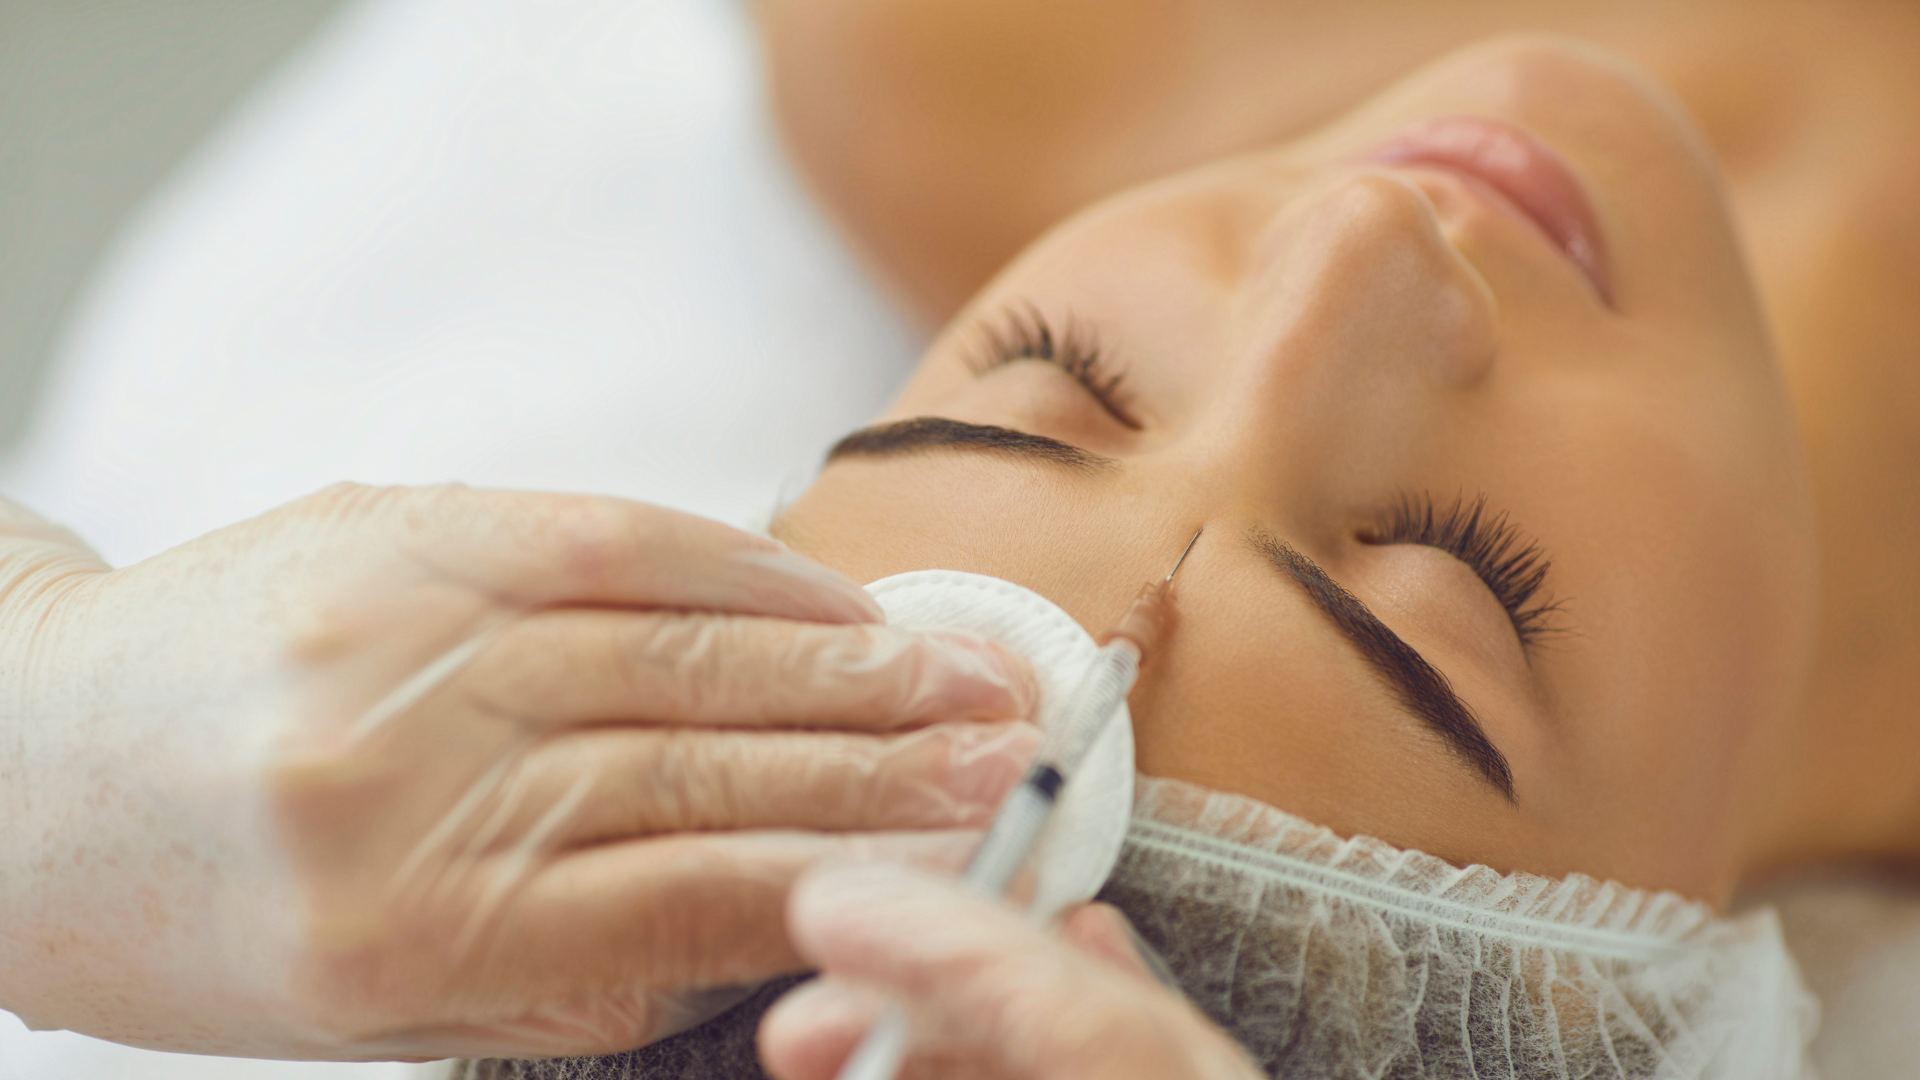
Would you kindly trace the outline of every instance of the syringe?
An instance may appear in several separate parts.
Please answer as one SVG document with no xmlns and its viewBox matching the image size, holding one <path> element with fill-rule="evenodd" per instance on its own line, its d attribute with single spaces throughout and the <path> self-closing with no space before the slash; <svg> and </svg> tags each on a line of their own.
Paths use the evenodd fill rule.
<svg viewBox="0 0 1920 1080">
<path fill-rule="evenodd" d="M 1198 529 L 1166 576 L 1146 584 L 1118 622 L 1098 639 L 1100 647 L 1072 697 L 1067 714 L 1045 732 L 1030 769 L 1003 801 L 982 842 L 960 879 L 965 886 L 991 896 L 1003 895 L 1051 817 L 1061 789 L 1078 768 L 1108 723 L 1116 716 L 1136 680 L 1140 663 L 1157 645 L 1171 615 L 1170 592 L 1173 579 L 1200 536 Z M 837 1080 L 894 1080 L 909 1044 L 909 1019 L 903 1007 L 893 1006 L 885 1011 L 838 1073 Z"/>
</svg>

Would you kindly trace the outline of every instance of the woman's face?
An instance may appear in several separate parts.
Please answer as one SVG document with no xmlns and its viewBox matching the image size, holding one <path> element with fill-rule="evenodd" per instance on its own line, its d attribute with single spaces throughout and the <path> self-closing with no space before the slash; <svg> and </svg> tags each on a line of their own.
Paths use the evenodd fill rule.
<svg viewBox="0 0 1920 1080">
<path fill-rule="evenodd" d="M 1751 848 L 1810 647 L 1815 598 L 1810 507 L 1790 410 L 1711 164 L 1668 99 L 1610 60 L 1558 44 L 1513 40 L 1479 47 L 1424 70 L 1310 140 L 1177 176 L 1103 202 L 1055 228 L 1005 270 L 936 344 L 889 416 L 848 442 L 775 528 L 790 544 L 864 580 L 927 566 L 986 572 L 1033 587 L 1097 632 L 1204 527 L 1177 584 L 1179 621 L 1132 695 L 1140 770 L 1245 793 L 1347 833 L 1366 833 L 1454 860 L 1555 875 L 1577 871 L 1724 900 Z"/>
</svg>

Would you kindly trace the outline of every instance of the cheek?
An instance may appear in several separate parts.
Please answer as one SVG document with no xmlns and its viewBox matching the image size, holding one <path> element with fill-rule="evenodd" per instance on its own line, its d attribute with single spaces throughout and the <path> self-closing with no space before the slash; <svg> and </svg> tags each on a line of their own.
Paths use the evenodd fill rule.
<svg viewBox="0 0 1920 1080">
<path fill-rule="evenodd" d="M 1740 463 L 1703 428 L 1698 411 L 1662 416 L 1642 398 L 1634 425 L 1619 422 L 1584 433 L 1562 429 L 1562 438 L 1586 437 L 1584 467 L 1559 470 L 1560 494 L 1544 493 L 1533 505 L 1555 557 L 1554 590 L 1566 600 L 1567 633 L 1539 652 L 1535 666 L 1550 694 L 1556 744 L 1582 780 L 1589 798 L 1556 803 L 1568 816 L 1554 823 L 1572 832 L 1601 815 L 1620 821 L 1606 836 L 1629 846 L 1595 856 L 1638 883 L 1689 884 L 1694 890 L 1726 860 L 1740 823 L 1730 816 L 1771 738 L 1770 728 L 1789 713 L 1804 669 L 1796 622 L 1810 618 L 1810 609 L 1796 612 L 1793 562 L 1777 552 L 1771 511 L 1751 496 L 1762 461 Z"/>
</svg>

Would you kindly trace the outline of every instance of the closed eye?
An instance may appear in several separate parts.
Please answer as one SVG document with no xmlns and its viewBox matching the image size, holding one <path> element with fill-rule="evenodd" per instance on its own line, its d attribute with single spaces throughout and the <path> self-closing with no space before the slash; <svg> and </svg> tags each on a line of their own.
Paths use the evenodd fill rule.
<svg viewBox="0 0 1920 1080">
<path fill-rule="evenodd" d="M 983 320 L 979 325 L 980 343 L 967 360 L 969 367 L 979 376 L 1020 360 L 1037 360 L 1052 363 L 1080 383 L 1115 420 L 1131 430 L 1142 430 L 1142 424 L 1128 411 L 1123 372 L 1116 371 L 1090 328 L 1068 316 L 1057 333 L 1043 314 L 1030 303 L 1003 309 L 996 320 Z"/>
<path fill-rule="evenodd" d="M 1360 539 L 1375 544 L 1419 544 L 1447 552 L 1470 567 L 1502 604 L 1524 649 L 1545 637 L 1565 632 L 1553 618 L 1561 612 L 1562 602 L 1538 598 L 1552 562 L 1538 543 L 1525 535 L 1504 512 L 1489 512 L 1484 493 L 1469 501 L 1458 494 L 1446 508 L 1440 510 L 1430 493 L 1401 496 Z"/>
</svg>

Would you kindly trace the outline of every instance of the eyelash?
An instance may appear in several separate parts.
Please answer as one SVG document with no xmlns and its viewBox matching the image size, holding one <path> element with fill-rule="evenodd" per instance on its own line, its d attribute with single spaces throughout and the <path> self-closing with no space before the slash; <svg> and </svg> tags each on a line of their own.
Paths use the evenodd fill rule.
<svg viewBox="0 0 1920 1080">
<path fill-rule="evenodd" d="M 1445 510 L 1438 510 L 1431 494 L 1405 495 L 1379 519 L 1372 534 L 1361 537 L 1368 542 L 1382 544 L 1415 543 L 1446 551 L 1472 568 L 1504 607 L 1524 648 L 1533 646 L 1541 638 L 1561 632 L 1551 621 L 1562 605 L 1557 601 L 1535 602 L 1551 563 L 1538 543 L 1526 537 L 1503 513 L 1488 514 L 1484 494 L 1469 501 L 1458 495 Z"/>
<path fill-rule="evenodd" d="M 1537 542 L 1526 537 L 1504 512 L 1487 515 L 1485 494 L 1468 501 L 1459 496 L 1442 512 L 1429 492 L 1402 496 L 1363 540 L 1381 544 L 1415 543 L 1445 551 L 1472 568 L 1504 607 L 1523 646 L 1530 648 L 1542 638 L 1562 632 L 1550 621 L 1562 606 L 1552 599 L 1529 606 L 1541 589 L 1551 563 Z M 969 363 L 980 376 L 1020 360 L 1039 360 L 1055 364 L 1080 383 L 1120 423 L 1137 431 L 1141 426 L 1125 409 L 1124 373 L 1112 370 L 1092 330 L 1069 318 L 1059 334 L 1036 307 L 1029 304 L 1002 312 L 998 322 L 981 323 L 982 348 Z"/>
<path fill-rule="evenodd" d="M 1058 334 L 1039 310 L 1030 304 L 1004 311 L 997 322 L 982 322 L 980 330 L 982 346 L 968 363 L 979 376 L 1020 360 L 1038 360 L 1052 363 L 1080 383 L 1115 419 L 1130 429 L 1139 430 L 1142 425 L 1127 411 L 1123 372 L 1114 370 L 1092 330 L 1069 317 Z"/>
</svg>

